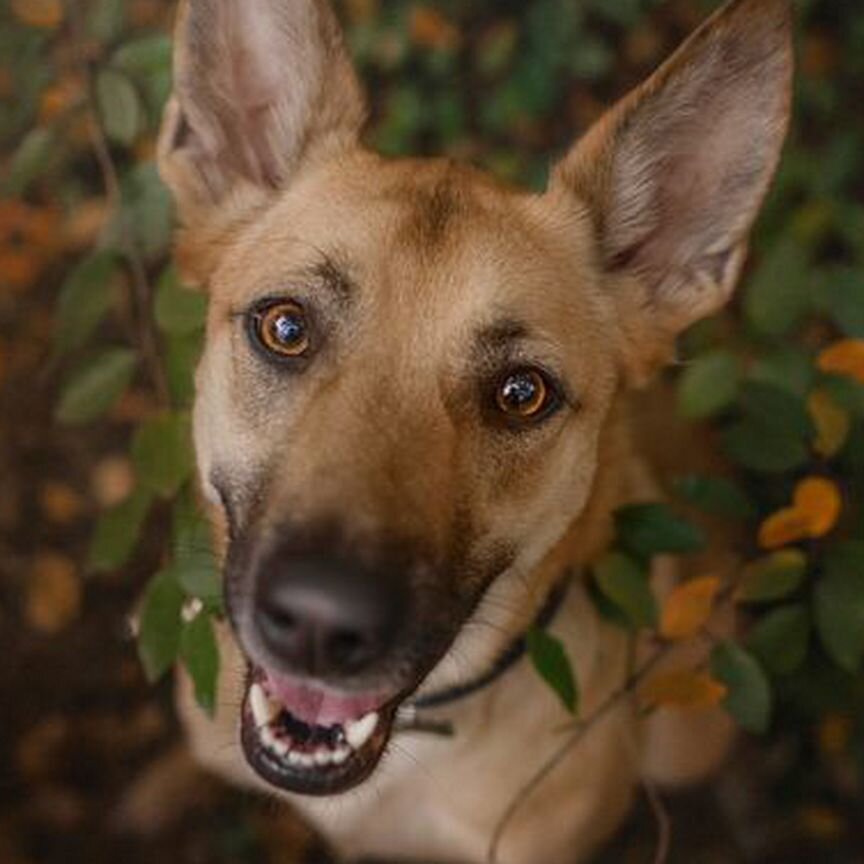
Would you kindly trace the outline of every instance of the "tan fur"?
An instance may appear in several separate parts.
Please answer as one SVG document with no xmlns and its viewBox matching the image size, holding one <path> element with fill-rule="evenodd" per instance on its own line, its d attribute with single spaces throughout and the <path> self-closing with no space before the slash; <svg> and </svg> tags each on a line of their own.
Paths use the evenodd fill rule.
<svg viewBox="0 0 864 864">
<path fill-rule="evenodd" d="M 442 160 L 384 160 L 358 141 L 364 104 L 329 8 L 317 0 L 247 0 L 241 14 L 262 17 L 230 42 L 237 1 L 186 0 L 178 29 L 178 81 L 160 143 L 160 162 L 184 221 L 177 251 L 185 272 L 210 291 L 206 350 L 198 372 L 194 432 L 200 475 L 221 551 L 228 545 L 226 516 L 215 478 L 224 477 L 238 506 L 260 536 L 338 516 L 341 531 L 360 549 L 384 535 L 417 545 L 434 561 L 471 560 L 451 581 L 490 567 L 498 574 L 448 651 L 419 688 L 426 693 L 484 670 L 531 621 L 565 568 L 586 566 L 609 546 L 614 508 L 661 494 L 650 465 L 641 457 L 642 428 L 633 418 L 629 385 L 643 382 L 670 354 L 675 334 L 726 301 L 740 269 L 746 237 L 777 161 L 787 121 L 790 60 L 788 8 L 783 0 L 737 0 L 708 23 L 658 74 L 611 112 L 562 162 L 547 193 L 533 196 L 504 186 L 469 167 Z M 432 714 L 455 723 L 455 740 L 398 734 L 385 761 L 361 788 L 332 800 L 293 800 L 348 859 L 366 855 L 467 864 L 483 862 L 493 829 L 510 801 L 559 742 L 563 711 L 524 662 L 478 695 Z M 731 731 L 722 716 L 658 715 L 645 725 L 625 700 L 597 724 L 528 802 L 503 839 L 501 864 L 563 864 L 583 859 L 612 832 L 625 812 L 640 775 L 677 783 L 698 777 L 721 758 Z M 490 425 L 478 398 L 478 375 L 501 365 L 499 342 L 516 353 L 510 364 L 541 358 L 563 374 L 575 404 L 528 434 L 508 434 Z M 602 622 L 579 581 L 553 624 L 577 669 L 586 717 L 625 681 L 630 646 L 624 632 Z M 217 718 L 211 722 L 194 707 L 188 682 L 180 681 L 179 705 L 200 762 L 237 782 L 267 790 L 246 765 L 236 739 L 245 660 L 229 627 L 221 635 L 223 665 Z M 320 353 L 296 376 L 268 368 L 247 344 L 242 315 L 258 297 L 295 295 L 314 308 L 323 334 Z M 688 562 L 693 572 L 728 572 L 734 564 L 720 545 L 710 559 Z M 662 559 L 654 576 L 658 597 L 682 575 Z M 274 43 L 285 53 L 267 58 Z"/>
</svg>

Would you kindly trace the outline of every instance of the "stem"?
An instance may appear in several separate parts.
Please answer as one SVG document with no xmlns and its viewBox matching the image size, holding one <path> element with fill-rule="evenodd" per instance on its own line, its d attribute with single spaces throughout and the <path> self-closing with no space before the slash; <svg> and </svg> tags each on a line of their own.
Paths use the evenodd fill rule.
<svg viewBox="0 0 864 864">
<path fill-rule="evenodd" d="M 107 199 L 118 221 L 120 246 L 129 268 L 137 327 L 137 340 L 159 404 L 165 407 L 170 406 L 170 397 L 162 364 L 151 311 L 152 290 L 143 259 L 128 224 L 117 167 L 111 154 L 96 95 L 96 77 L 93 66 L 86 56 L 81 0 L 68 0 L 71 24 L 85 86 L 89 130 L 93 152 L 100 170 Z"/>
</svg>

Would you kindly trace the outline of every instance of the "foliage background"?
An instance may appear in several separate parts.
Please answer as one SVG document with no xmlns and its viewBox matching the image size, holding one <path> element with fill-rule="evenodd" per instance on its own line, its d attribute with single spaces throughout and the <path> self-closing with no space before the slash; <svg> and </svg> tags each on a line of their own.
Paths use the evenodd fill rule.
<svg viewBox="0 0 864 864">
<path fill-rule="evenodd" d="M 5 862 L 144 861 L 295 861 L 303 836 L 293 830 L 273 841 L 266 808 L 214 787 L 161 825 L 165 806 L 150 814 L 159 831 L 130 840 L 124 799 L 133 778 L 178 738 L 167 685 L 148 687 L 129 624 L 129 611 L 145 590 L 141 660 L 150 678 L 165 672 L 178 655 L 197 671 L 201 699 L 213 699 L 209 617 L 190 612 L 218 610 L 218 587 L 191 501 L 187 412 L 205 302 L 179 286 L 168 259 L 173 214 L 151 160 L 160 111 L 169 90 L 171 2 L 160 0 L 0 0 L 0 651 L 0 860 Z M 746 287 L 729 313 L 696 328 L 683 342 L 678 405 L 739 468 L 734 501 L 701 478 L 680 483 L 681 498 L 743 522 L 748 538 L 741 553 L 759 561 L 774 544 L 798 551 L 751 576 L 751 596 L 742 606 L 746 647 L 771 698 L 749 726 L 769 728 L 765 736 L 747 739 L 725 774 L 709 787 L 667 802 L 673 821 L 672 861 L 861 861 L 864 842 L 860 820 L 864 766 L 864 584 L 861 475 L 864 470 L 864 362 L 858 341 L 830 347 L 864 335 L 864 11 L 853 0 L 806 0 L 798 5 L 799 60 L 794 131 L 777 184 L 758 228 Z M 437 0 L 345 0 L 339 5 L 374 105 L 370 142 L 385 152 L 445 153 L 474 161 L 508 179 L 542 188 L 550 161 L 611 102 L 646 75 L 717 3 L 694 0 Z M 840 495 L 840 511 L 818 538 L 810 528 L 764 543 L 765 518 L 788 507 L 799 479 L 824 477 Z M 607 860 L 652 861 L 657 829 L 644 802 Z M 732 684 L 726 677 L 745 722 L 753 719 L 753 681 Z"/>
</svg>

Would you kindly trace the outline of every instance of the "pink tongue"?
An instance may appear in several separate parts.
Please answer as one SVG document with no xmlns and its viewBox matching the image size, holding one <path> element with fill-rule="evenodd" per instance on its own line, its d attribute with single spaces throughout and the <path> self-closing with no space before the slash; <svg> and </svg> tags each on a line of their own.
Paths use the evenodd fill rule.
<svg viewBox="0 0 864 864">
<path fill-rule="evenodd" d="M 293 715 L 306 724 L 328 726 L 358 719 L 368 713 L 375 710 L 388 700 L 383 694 L 342 694 L 322 688 L 292 677 L 265 671 L 265 687 L 271 697 L 275 698 Z"/>
</svg>

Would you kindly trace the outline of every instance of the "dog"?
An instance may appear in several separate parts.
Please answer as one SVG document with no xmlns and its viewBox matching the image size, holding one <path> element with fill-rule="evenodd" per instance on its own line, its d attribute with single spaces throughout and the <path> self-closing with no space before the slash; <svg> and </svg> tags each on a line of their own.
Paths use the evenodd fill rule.
<svg viewBox="0 0 864 864">
<path fill-rule="evenodd" d="M 597 614 L 583 573 L 611 543 L 615 508 L 659 495 L 632 396 L 673 358 L 677 335 L 727 302 L 742 269 L 750 229 L 776 169 L 788 125 L 792 69 L 790 9 L 786 0 L 733 0 L 707 21 L 654 75 L 609 111 L 560 159 L 543 194 L 523 193 L 452 159 L 383 159 L 361 143 L 367 106 L 333 11 L 321 0 L 183 0 L 176 33 L 175 76 L 158 148 L 160 169 L 179 209 L 177 259 L 185 277 L 210 293 L 206 343 L 197 373 L 193 429 L 200 483 L 222 560 L 228 623 L 220 634 L 222 662 L 218 709 L 213 719 L 196 709 L 187 680 L 179 683 L 179 705 L 196 759 L 230 780 L 284 798 L 316 825 L 343 858 L 480 864 L 506 808 L 559 746 L 567 715 L 521 654 L 525 631 L 543 624 L 563 642 L 581 685 L 581 716 L 590 718 L 627 680 L 632 638 Z M 515 813 L 497 849 L 500 864 L 561 864 L 583 860 L 615 831 L 640 781 L 681 782 L 701 776 L 723 757 L 731 731 L 719 708 L 683 716 L 663 710 L 645 719 L 623 699 L 597 719 Z M 663 560 L 655 568 L 656 591 L 676 577 Z M 429 734 L 448 723 L 452 736 Z"/>
</svg>

